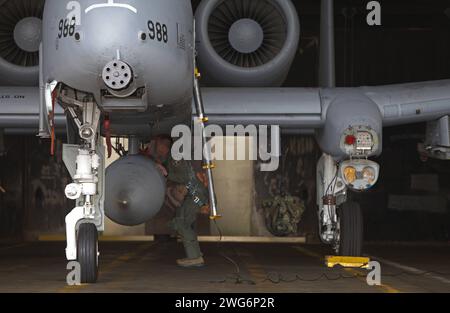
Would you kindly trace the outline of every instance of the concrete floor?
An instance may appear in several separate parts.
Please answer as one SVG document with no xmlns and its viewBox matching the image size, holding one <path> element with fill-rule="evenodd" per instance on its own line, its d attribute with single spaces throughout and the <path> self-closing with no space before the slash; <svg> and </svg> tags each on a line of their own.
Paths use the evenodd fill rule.
<svg viewBox="0 0 450 313">
<path fill-rule="evenodd" d="M 149 242 L 145 243 L 100 243 L 101 255 L 100 277 L 98 284 L 69 287 L 65 284 L 66 264 L 64 257 L 65 242 L 40 242 L 42 243 L 0 244 L 0 292 L 74 292 L 78 293 L 97 292 L 171 292 L 179 293 L 194 292 L 202 293 L 217 292 L 269 292 L 273 293 L 310 292 L 450 292 L 450 245 L 380 245 L 366 245 L 365 251 L 381 261 L 383 277 L 381 286 L 370 287 L 366 283 L 366 271 L 361 269 L 327 269 L 323 264 L 323 257 L 331 252 L 326 247 L 314 245 L 262 244 L 210 243 L 202 244 L 203 249 L 208 265 L 201 269 L 182 269 L 174 265 L 175 258 L 182 256 L 182 246 L 174 242 L 160 243 Z M 420 274 L 424 271 L 432 271 L 437 273 Z M 237 268 L 241 274 L 236 275 Z M 295 279 L 296 275 L 303 280 Z"/>
</svg>

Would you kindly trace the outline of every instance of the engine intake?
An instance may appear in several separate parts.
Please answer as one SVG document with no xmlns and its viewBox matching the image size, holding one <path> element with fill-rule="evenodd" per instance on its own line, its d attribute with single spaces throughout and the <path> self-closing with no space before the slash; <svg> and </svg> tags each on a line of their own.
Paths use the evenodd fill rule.
<svg viewBox="0 0 450 313">
<path fill-rule="evenodd" d="M 298 16 L 294 6 L 290 0 L 202 0 L 196 12 L 196 27 L 197 45 L 199 56 L 199 64 L 207 85 L 213 86 L 262 87 L 271 87 L 280 86 L 286 78 L 297 51 L 299 41 L 300 27 Z"/>
<path fill-rule="evenodd" d="M 32 86 L 38 85 L 39 77 L 39 48 L 42 36 L 42 18 L 45 0 L 4 0 L 0 2 L 0 84 L 5 85 Z"/>
</svg>

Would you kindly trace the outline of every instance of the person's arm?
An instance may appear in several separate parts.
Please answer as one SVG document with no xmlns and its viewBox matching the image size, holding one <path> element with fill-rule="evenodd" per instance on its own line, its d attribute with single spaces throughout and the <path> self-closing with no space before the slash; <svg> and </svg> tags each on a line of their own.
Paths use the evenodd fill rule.
<svg viewBox="0 0 450 313">
<path fill-rule="evenodd" d="M 166 168 L 162 165 L 158 163 L 155 163 L 155 164 L 157 168 L 161 173 L 164 177 L 168 177 L 168 172 Z"/>
</svg>

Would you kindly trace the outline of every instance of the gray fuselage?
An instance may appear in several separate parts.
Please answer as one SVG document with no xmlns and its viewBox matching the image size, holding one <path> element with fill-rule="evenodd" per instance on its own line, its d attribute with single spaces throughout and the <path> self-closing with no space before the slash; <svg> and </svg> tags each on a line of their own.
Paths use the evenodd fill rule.
<svg viewBox="0 0 450 313">
<path fill-rule="evenodd" d="M 48 0 L 45 5 L 43 27 L 43 84 L 55 81 L 82 94 L 92 95 L 101 109 L 110 113 L 114 135 L 147 135 L 159 132 L 168 132 L 173 125 L 190 119 L 192 97 L 194 56 L 193 14 L 190 0 L 155 0 L 151 1 L 129 0 L 122 4 L 118 0 L 86 0 L 72 1 Z M 114 90 L 106 84 L 102 74 L 107 64 L 118 60 L 125 63 L 131 68 L 130 82 L 123 88 Z"/>
</svg>

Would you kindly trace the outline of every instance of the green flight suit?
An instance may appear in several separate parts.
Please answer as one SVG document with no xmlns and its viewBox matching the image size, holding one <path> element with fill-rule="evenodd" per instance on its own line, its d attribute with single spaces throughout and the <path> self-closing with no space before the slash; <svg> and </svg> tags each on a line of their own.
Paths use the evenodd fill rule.
<svg viewBox="0 0 450 313">
<path fill-rule="evenodd" d="M 197 177 L 191 162 L 183 160 L 179 161 L 178 162 L 170 158 L 167 165 L 168 175 L 167 179 L 175 183 L 186 186 L 188 193 L 181 206 L 176 209 L 176 215 L 171 224 L 172 228 L 179 234 L 183 243 L 185 249 L 186 255 L 188 259 L 195 259 L 203 256 L 201 252 L 196 231 L 195 229 L 197 217 L 201 207 L 208 204 L 208 193 L 207 189 Z"/>
</svg>

